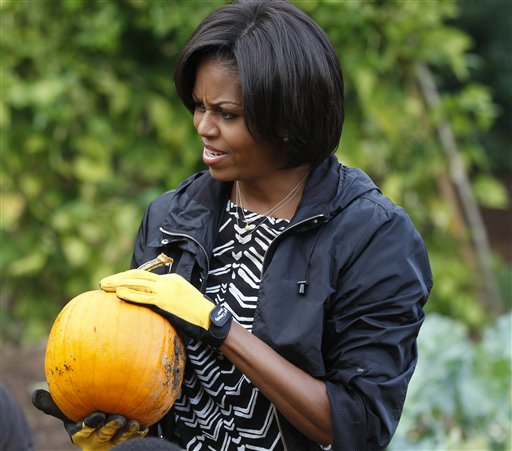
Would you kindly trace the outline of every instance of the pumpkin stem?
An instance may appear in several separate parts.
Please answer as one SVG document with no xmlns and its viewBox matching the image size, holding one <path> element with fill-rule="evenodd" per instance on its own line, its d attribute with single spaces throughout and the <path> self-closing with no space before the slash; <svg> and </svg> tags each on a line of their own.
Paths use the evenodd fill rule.
<svg viewBox="0 0 512 451">
<path fill-rule="evenodd" d="M 145 263 L 138 267 L 138 269 L 140 269 L 148 271 L 152 271 L 162 266 L 171 266 L 174 260 L 163 253 L 162 253 L 155 258 Z"/>
</svg>

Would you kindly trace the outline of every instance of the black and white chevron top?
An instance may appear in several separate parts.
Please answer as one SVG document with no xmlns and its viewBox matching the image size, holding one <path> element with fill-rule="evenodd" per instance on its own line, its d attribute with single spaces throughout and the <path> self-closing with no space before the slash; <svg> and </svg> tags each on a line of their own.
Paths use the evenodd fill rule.
<svg viewBox="0 0 512 451">
<path fill-rule="evenodd" d="M 187 347 L 188 364 L 180 396 L 175 405 L 177 427 L 187 450 L 237 451 L 254 450 L 283 450 L 275 409 L 272 405 L 233 364 L 212 348 L 197 341 L 191 341 Z M 213 255 L 208 280 L 207 296 L 218 304 L 222 304 L 232 312 L 234 319 L 251 332 L 256 307 L 264 255 L 271 241 L 287 227 L 289 220 L 266 217 L 245 211 L 245 216 L 254 228 L 245 231 L 245 225 L 239 215 L 241 209 L 228 200 Z"/>
</svg>

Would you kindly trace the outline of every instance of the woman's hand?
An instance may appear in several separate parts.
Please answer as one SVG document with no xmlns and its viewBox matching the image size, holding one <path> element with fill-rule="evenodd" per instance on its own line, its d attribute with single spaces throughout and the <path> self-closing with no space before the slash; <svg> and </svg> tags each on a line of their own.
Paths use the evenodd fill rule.
<svg viewBox="0 0 512 451">
<path fill-rule="evenodd" d="M 103 290 L 116 293 L 117 297 L 126 301 L 150 307 L 155 311 L 167 319 L 181 332 L 188 336 L 205 342 L 215 347 L 219 347 L 229 332 L 233 316 L 224 308 L 216 305 L 205 297 L 202 293 L 182 277 L 177 274 L 158 275 L 144 270 L 134 269 L 106 277 L 100 282 L 100 286 Z"/>
<path fill-rule="evenodd" d="M 148 428 L 142 428 L 137 421 L 131 420 L 127 420 L 124 416 L 118 415 L 107 415 L 101 412 L 95 412 L 78 422 L 74 422 L 65 416 L 52 399 L 51 394 L 45 390 L 36 390 L 32 395 L 32 402 L 35 407 L 47 414 L 55 417 L 63 421 L 65 427 L 73 443 L 80 447 L 84 451 L 106 451 L 111 449 L 115 446 L 133 438 L 144 437 L 148 432 Z"/>
</svg>

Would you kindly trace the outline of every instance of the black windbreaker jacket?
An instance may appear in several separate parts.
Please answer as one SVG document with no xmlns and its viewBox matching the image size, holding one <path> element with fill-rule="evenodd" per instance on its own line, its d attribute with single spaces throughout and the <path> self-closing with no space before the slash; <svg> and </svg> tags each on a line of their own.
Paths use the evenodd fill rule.
<svg viewBox="0 0 512 451">
<path fill-rule="evenodd" d="M 326 383 L 334 427 L 333 449 L 350 451 L 383 449 L 390 441 L 400 418 L 408 384 L 417 362 L 416 340 L 424 315 L 422 308 L 433 284 L 428 257 L 423 242 L 405 211 L 391 203 L 361 170 L 347 168 L 332 157 L 311 172 L 298 208 L 287 229 L 272 242 L 264 258 L 257 308 L 252 332 L 289 361 Z M 132 267 L 136 267 L 164 252 L 175 260 L 172 268 L 204 292 L 211 255 L 223 210 L 232 185 L 212 179 L 208 172 L 201 172 L 189 178 L 176 189 L 160 196 L 147 208 L 135 244 Z M 319 450 L 319 446 L 305 437 L 280 415 L 281 431 L 288 450 Z M 164 432 L 166 421 L 162 421 Z"/>
</svg>

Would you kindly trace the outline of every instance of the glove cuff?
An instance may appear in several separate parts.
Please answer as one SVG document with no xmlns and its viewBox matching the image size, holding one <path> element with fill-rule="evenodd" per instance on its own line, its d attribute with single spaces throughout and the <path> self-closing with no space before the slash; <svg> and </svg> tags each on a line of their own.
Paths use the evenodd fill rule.
<svg viewBox="0 0 512 451">
<path fill-rule="evenodd" d="M 217 349 L 222 345 L 229 333 L 233 319 L 231 312 L 224 307 L 217 304 L 210 312 L 210 325 L 208 331 L 208 344 Z"/>
</svg>

